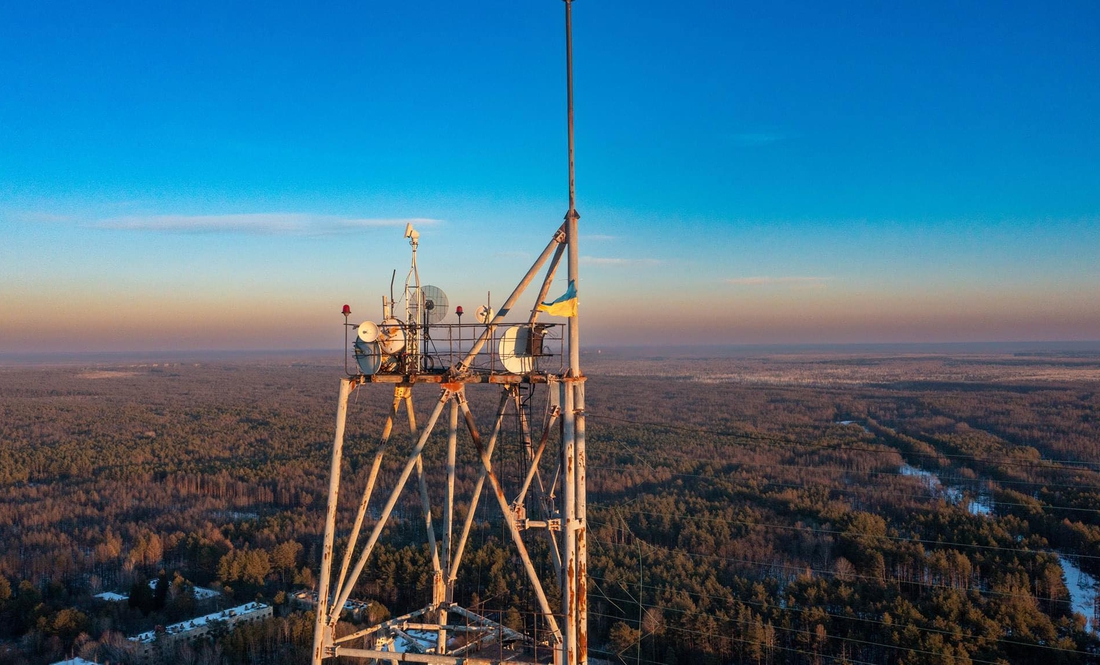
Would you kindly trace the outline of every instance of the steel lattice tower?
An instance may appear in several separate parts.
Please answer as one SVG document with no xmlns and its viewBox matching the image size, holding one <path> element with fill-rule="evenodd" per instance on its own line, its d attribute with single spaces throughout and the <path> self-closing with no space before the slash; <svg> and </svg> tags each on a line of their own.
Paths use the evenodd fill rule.
<svg viewBox="0 0 1100 665">
<path fill-rule="evenodd" d="M 391 357 L 340 382 L 319 582 L 312 663 L 335 657 L 441 664 L 500 662 L 470 655 L 488 641 L 514 642 L 522 655 L 535 640 L 454 603 L 455 583 L 484 486 L 488 484 L 489 503 L 496 503 L 540 609 L 543 643 L 550 647 L 555 665 L 586 665 L 588 659 L 585 424 L 585 378 L 580 369 L 579 318 L 576 305 L 579 282 L 578 219 L 575 203 L 571 15 L 572 0 L 564 0 L 566 37 L 568 163 L 568 212 L 544 249 L 495 315 L 490 310 L 481 325 L 435 326 L 431 331 L 463 340 L 463 329 L 474 331 L 469 349 L 426 366 L 426 351 L 415 341 L 399 356 Z M 430 602 L 421 609 L 340 637 L 336 625 L 380 538 L 406 485 L 415 472 L 431 560 Z M 334 548 L 349 395 L 359 386 L 378 383 L 393 385 L 393 398 L 339 566 Z M 402 406 L 415 442 L 357 557 L 355 555 L 390 437 Z M 493 469 L 493 456 L 505 414 L 511 407 L 522 425 L 527 474 L 512 498 Z M 537 322 L 564 253 L 572 306 L 564 332 L 558 336 L 560 367 L 555 371 L 543 371 L 537 359 L 545 357 L 544 337 L 553 342 L 555 325 Z M 503 356 L 494 349 L 509 313 L 544 267 L 543 280 L 529 315 L 519 329 L 524 336 L 523 362 L 498 372 Z M 441 539 L 436 537 L 423 453 L 445 411 L 448 427 Z M 475 488 L 459 534 L 455 534 L 456 453 L 460 429 L 465 431 L 480 461 Z M 486 441 L 481 435 L 466 397 L 466 386 L 486 383 L 500 388 L 494 428 Z M 531 537 L 547 537 L 561 599 L 559 607 L 552 607 L 543 582 L 527 550 Z M 551 400 L 540 432 L 534 437 L 521 405 L 521 386 L 546 385 Z M 440 391 L 423 429 L 416 424 L 413 397 L 419 386 Z M 394 649 L 396 638 L 414 644 L 409 631 L 435 636 L 401 652 Z M 426 339 L 419 318 L 402 323 L 411 341 Z M 539 519 L 529 519 L 524 507 L 529 492 L 538 500 Z M 559 455 L 543 455 L 554 432 L 560 436 Z M 508 662 L 533 662 L 533 658 L 520 656 Z M 417 239 L 412 237 L 414 273 Z M 448 638 L 463 633 L 462 645 Z M 543 470 L 554 470 L 549 483 Z"/>
</svg>

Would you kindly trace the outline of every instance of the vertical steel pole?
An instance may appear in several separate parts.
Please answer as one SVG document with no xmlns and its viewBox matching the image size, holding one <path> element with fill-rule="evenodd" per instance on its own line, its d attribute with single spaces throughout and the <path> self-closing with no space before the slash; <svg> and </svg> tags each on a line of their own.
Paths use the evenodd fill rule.
<svg viewBox="0 0 1100 665">
<path fill-rule="evenodd" d="M 580 368 L 579 317 L 576 311 L 569 319 L 569 380 L 564 383 L 563 417 L 565 440 L 562 447 L 568 450 L 568 456 L 563 453 L 565 495 L 564 500 L 566 512 L 563 527 L 567 559 L 563 558 L 563 568 L 570 579 L 567 623 L 569 627 L 565 665 L 583 665 L 587 664 L 586 531 L 586 510 L 583 375 Z M 578 214 L 576 208 L 574 154 L 574 117 L 571 14 L 572 0 L 565 0 L 567 86 L 568 180 L 569 209 L 566 216 L 568 251 L 568 280 L 580 294 Z"/>
<path fill-rule="evenodd" d="M 560 387 L 563 392 L 563 440 L 561 453 L 562 485 L 562 505 L 561 526 L 563 534 L 562 545 L 562 611 L 564 616 L 562 665 L 576 665 L 577 632 L 576 627 L 576 541 L 575 522 L 576 510 L 574 404 L 572 385 L 568 382 L 563 382 Z"/>
<path fill-rule="evenodd" d="M 575 185 L 574 162 L 574 145 L 573 80 L 572 53 L 571 22 L 571 8 L 572 0 L 565 0 L 566 44 L 567 90 L 567 122 L 568 144 L 568 174 L 569 208 L 570 213 L 575 213 Z"/>
<path fill-rule="evenodd" d="M 333 546 L 339 489 L 342 453 L 348 402 L 352 384 L 348 378 L 342 378 L 340 384 L 335 434 L 330 469 L 330 479 L 323 545 L 312 659 L 313 665 L 320 665 L 324 655 L 330 580 L 333 560 Z"/>
<path fill-rule="evenodd" d="M 587 591 L 587 532 L 586 509 L 586 467 L 584 393 L 585 385 L 583 376 L 572 382 L 575 393 L 574 406 L 574 429 L 576 470 L 575 475 L 576 488 L 575 493 L 576 519 L 576 556 L 577 566 L 576 585 L 578 665 L 586 665 L 588 658 Z"/>
<path fill-rule="evenodd" d="M 572 0 L 565 0 L 566 16 L 566 32 L 568 129 L 569 209 L 566 215 L 566 232 L 568 247 L 568 279 L 580 293 L 578 227 L 579 215 L 575 207 L 574 146 L 573 114 L 572 46 L 571 35 L 571 8 Z M 575 313 L 568 320 L 569 346 L 569 374 L 574 378 L 580 377 L 579 338 L 579 316 Z"/>
</svg>

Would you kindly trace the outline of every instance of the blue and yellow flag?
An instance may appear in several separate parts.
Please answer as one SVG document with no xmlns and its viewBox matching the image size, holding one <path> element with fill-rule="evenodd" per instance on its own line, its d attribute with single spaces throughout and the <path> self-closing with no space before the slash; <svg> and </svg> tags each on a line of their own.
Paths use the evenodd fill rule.
<svg viewBox="0 0 1100 665">
<path fill-rule="evenodd" d="M 558 298 L 551 302 L 543 302 L 537 307 L 538 311 L 545 312 L 553 316 L 572 317 L 577 315 L 578 296 L 574 281 L 570 281 L 566 293 Z"/>
</svg>

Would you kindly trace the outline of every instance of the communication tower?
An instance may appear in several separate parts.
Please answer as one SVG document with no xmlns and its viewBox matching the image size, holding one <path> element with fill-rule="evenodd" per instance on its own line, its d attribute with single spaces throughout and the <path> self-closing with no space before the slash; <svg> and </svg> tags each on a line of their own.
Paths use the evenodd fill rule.
<svg viewBox="0 0 1100 665">
<path fill-rule="evenodd" d="M 319 580 L 312 663 L 335 657 L 442 665 L 499 662 L 506 659 L 478 657 L 482 646 L 510 643 L 509 663 L 530 663 L 551 661 L 556 665 L 585 665 L 588 661 L 585 424 L 585 378 L 580 369 L 578 299 L 579 274 L 578 215 L 575 205 L 571 19 L 571 0 L 565 0 L 568 162 L 568 210 L 562 224 L 504 302 L 495 310 L 487 303 L 476 310 L 474 323 L 465 323 L 446 323 L 449 301 L 440 288 L 421 284 L 416 258 L 420 233 L 410 225 L 405 229 L 413 260 L 400 298 L 383 296 L 380 322 L 349 323 L 350 307 L 344 306 L 346 336 L 354 330 L 353 365 L 340 383 Z M 423 608 L 344 635 L 336 627 L 409 481 L 415 472 L 430 559 L 430 588 Z M 495 505 L 539 608 L 529 635 L 455 603 L 455 585 L 480 501 Z M 370 383 L 393 386 L 391 404 L 350 529 L 339 534 L 346 545 L 339 557 L 335 547 L 348 402 L 351 392 Z M 371 506 L 387 446 L 402 407 L 414 441 L 380 509 Z M 511 410 L 520 424 L 526 472 L 508 484 L 493 469 L 504 417 Z M 457 451 L 460 436 L 476 449 L 476 481 L 472 496 L 464 497 L 465 516 L 456 510 Z M 491 431 L 484 437 L 468 402 L 466 387 L 483 383 L 500 389 Z M 445 411 L 447 415 L 446 467 L 436 474 L 425 464 L 424 453 Z M 539 430 L 532 429 L 523 394 L 537 386 L 544 386 L 548 404 Z M 423 429 L 416 423 L 413 396 L 422 390 L 439 391 Z M 551 561 L 552 576 L 541 575 L 528 550 L 535 539 L 542 539 Z M 568 284 L 562 297 L 546 302 L 564 254 Z M 443 482 L 440 533 L 433 524 L 431 483 Z M 542 281 L 530 310 L 516 310 L 521 298 L 541 271 Z M 567 318 L 566 324 L 539 321 L 542 314 Z M 368 536 L 360 546 L 363 530 L 371 522 Z M 560 597 L 552 603 L 551 585 Z"/>
</svg>

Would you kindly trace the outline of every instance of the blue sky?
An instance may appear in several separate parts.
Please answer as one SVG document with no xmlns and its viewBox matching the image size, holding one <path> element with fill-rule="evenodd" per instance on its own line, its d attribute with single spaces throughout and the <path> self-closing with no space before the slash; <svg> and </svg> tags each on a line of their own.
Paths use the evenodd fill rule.
<svg viewBox="0 0 1100 665">
<path fill-rule="evenodd" d="M 10 3 L 0 16 L 0 351 L 330 347 L 340 342 L 340 304 L 374 318 L 392 270 L 406 271 L 405 220 L 421 220 L 421 275 L 471 310 L 491 292 L 502 300 L 557 226 L 565 210 L 564 49 L 561 1 L 350 3 L 308 9 L 290 4 Z M 578 201 L 582 232 L 581 300 L 585 343 L 917 342 L 1100 339 L 1100 124 L 1100 8 L 1093 3 L 768 3 L 575 1 Z"/>
</svg>

